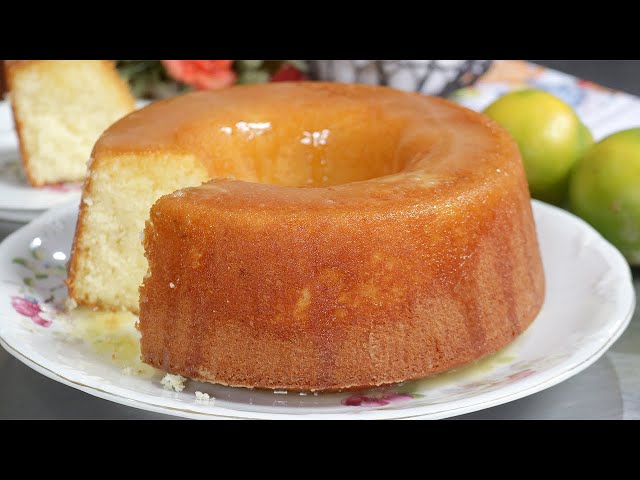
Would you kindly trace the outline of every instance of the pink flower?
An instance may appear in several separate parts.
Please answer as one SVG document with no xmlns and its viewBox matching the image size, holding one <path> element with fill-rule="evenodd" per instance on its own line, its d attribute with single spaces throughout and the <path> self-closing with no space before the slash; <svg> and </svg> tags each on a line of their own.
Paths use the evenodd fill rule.
<svg viewBox="0 0 640 480">
<path fill-rule="evenodd" d="M 11 298 L 11 304 L 16 312 L 24 316 L 31 318 L 32 321 L 37 324 L 44 327 L 49 327 L 53 321 L 43 318 L 40 314 L 42 311 L 36 299 L 32 297 L 26 296 L 24 298 L 13 296 Z"/>
<path fill-rule="evenodd" d="M 207 90 L 218 89 L 230 86 L 235 82 L 236 76 L 232 69 L 233 60 L 160 60 L 171 77 L 186 84 L 191 85 L 200 90 Z"/>
<path fill-rule="evenodd" d="M 525 369 L 525 370 L 512 374 L 507 377 L 509 379 L 509 383 L 520 379 L 528 377 L 536 373 L 536 371 L 531 369 Z"/>
<path fill-rule="evenodd" d="M 388 405 L 389 402 L 380 398 L 369 397 L 362 395 L 352 395 L 341 402 L 347 406 L 363 406 L 367 407 L 372 406 L 381 406 Z"/>
<path fill-rule="evenodd" d="M 57 192 L 64 193 L 72 191 L 77 191 L 81 190 L 81 183 L 60 183 L 58 184 L 54 184 L 45 186 L 45 188 L 51 191 Z"/>
<path fill-rule="evenodd" d="M 292 65 L 287 63 L 281 66 L 279 70 L 272 75 L 271 81 L 275 82 L 282 81 L 296 81 L 307 80 L 308 78 L 304 73 L 297 69 Z"/>
<path fill-rule="evenodd" d="M 398 403 L 410 400 L 414 398 L 414 395 L 409 394 L 386 393 L 379 397 L 371 397 L 356 394 L 342 400 L 342 404 L 348 406 L 361 406 L 365 407 L 384 406 L 393 403 Z"/>
</svg>

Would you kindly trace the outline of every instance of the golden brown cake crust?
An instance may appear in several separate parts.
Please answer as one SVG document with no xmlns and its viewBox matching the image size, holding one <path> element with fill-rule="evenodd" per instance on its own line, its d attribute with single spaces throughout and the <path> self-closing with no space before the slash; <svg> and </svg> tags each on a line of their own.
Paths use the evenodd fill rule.
<svg viewBox="0 0 640 480">
<path fill-rule="evenodd" d="M 143 151 L 151 140 L 132 127 L 152 129 L 161 112 L 163 125 L 149 134 L 157 146 L 184 150 L 197 141 L 201 119 L 215 119 L 215 108 L 232 96 L 241 106 L 246 96 L 258 110 L 282 101 L 280 108 L 296 119 L 296 104 L 302 104 L 329 126 L 348 115 L 352 107 L 368 110 L 389 135 L 369 139 L 393 153 L 386 161 L 393 164 L 393 173 L 376 178 L 316 188 L 298 188 L 221 179 L 160 198 L 154 205 L 145 232 L 145 249 L 151 271 L 141 288 L 139 325 L 143 360 L 158 368 L 196 379 L 235 386 L 298 390 L 333 390 L 380 385 L 429 376 L 494 353 L 524 331 L 537 315 L 544 298 L 544 278 L 526 180 L 516 145 L 503 129 L 486 117 L 441 99 L 364 86 L 309 83 L 247 87 L 226 92 L 188 95 L 156 109 L 138 112 L 107 132 L 99 149 Z M 328 162 L 341 162 L 339 152 L 362 147 L 359 136 L 350 144 L 347 135 Z M 297 125 L 281 120 L 277 127 L 296 131 Z"/>
</svg>

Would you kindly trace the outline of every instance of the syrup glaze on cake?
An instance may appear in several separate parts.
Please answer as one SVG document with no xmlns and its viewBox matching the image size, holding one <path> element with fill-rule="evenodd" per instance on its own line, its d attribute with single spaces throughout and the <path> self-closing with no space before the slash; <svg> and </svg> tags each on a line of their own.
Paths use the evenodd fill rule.
<svg viewBox="0 0 640 480">
<path fill-rule="evenodd" d="M 527 186 L 517 147 L 508 134 L 490 119 L 444 100 L 370 86 L 310 83 L 237 87 L 225 91 L 190 94 L 145 108 L 116 123 L 95 146 L 93 171 L 110 158 L 165 158 L 168 170 L 183 162 L 201 165 L 210 183 L 163 196 L 153 205 L 143 240 L 150 269 L 141 289 L 139 323 L 143 361 L 164 370 L 201 380 L 236 386 L 298 390 L 333 390 L 386 384 L 432 375 L 481 358 L 508 344 L 532 322 L 543 301 L 544 281 Z"/>
</svg>

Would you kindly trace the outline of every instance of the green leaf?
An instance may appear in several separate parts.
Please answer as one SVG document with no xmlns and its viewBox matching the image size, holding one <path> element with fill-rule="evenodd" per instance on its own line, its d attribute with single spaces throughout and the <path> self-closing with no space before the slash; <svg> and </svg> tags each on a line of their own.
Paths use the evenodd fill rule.
<svg viewBox="0 0 640 480">
<path fill-rule="evenodd" d="M 167 83 L 173 83 L 159 60 L 118 60 L 116 65 L 119 73 L 124 79 L 128 81 L 133 94 L 138 97 L 153 97 L 152 89 L 160 84 Z"/>
<path fill-rule="evenodd" d="M 19 257 L 14 257 L 12 260 L 13 263 L 21 265 L 25 267 L 27 267 L 27 260 L 23 258 Z"/>
<path fill-rule="evenodd" d="M 239 70 L 243 71 L 246 70 L 258 70 L 263 66 L 264 62 L 263 60 L 236 60 L 234 66 L 237 66 Z"/>
<path fill-rule="evenodd" d="M 36 273 L 35 276 L 36 279 L 44 279 L 48 278 L 48 274 L 44 273 Z"/>
<path fill-rule="evenodd" d="M 241 72 L 238 78 L 238 83 L 243 84 L 264 83 L 269 81 L 270 77 L 269 73 L 265 71 L 248 70 L 250 71 Z"/>
<path fill-rule="evenodd" d="M 31 287 L 33 284 L 33 279 L 29 277 L 25 277 L 24 279 L 23 277 L 23 283 L 26 285 Z"/>
</svg>

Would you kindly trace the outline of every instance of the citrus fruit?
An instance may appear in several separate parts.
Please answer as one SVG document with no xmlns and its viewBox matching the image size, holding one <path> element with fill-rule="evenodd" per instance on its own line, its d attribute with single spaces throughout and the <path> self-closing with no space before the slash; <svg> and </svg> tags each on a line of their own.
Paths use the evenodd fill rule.
<svg viewBox="0 0 640 480">
<path fill-rule="evenodd" d="M 569 200 L 572 211 L 587 221 L 620 250 L 632 265 L 640 265 L 640 128 L 634 128 L 613 134 L 594 145 L 578 163 L 571 176 L 569 188 Z"/>
<path fill-rule="evenodd" d="M 568 179 L 572 168 L 576 162 L 593 143 L 590 131 L 584 125 L 570 106 L 560 99 L 545 91 L 534 89 L 527 89 L 508 93 L 497 100 L 485 109 L 484 113 L 502 125 L 515 139 L 520 149 L 531 193 L 533 197 L 552 203 L 561 204 L 566 197 Z"/>
</svg>

